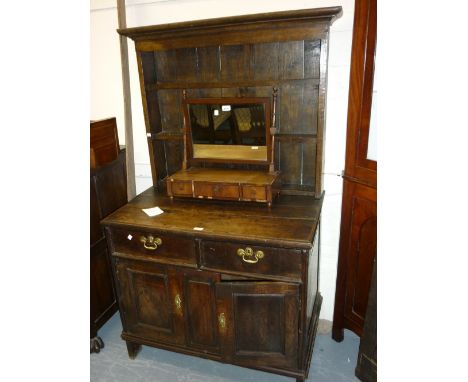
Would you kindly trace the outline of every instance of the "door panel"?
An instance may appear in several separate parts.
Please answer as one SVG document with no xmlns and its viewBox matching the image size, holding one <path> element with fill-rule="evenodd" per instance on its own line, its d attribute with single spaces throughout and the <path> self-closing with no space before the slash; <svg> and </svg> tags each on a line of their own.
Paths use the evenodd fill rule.
<svg viewBox="0 0 468 382">
<path fill-rule="evenodd" d="M 299 295 L 299 285 L 277 282 L 258 282 L 254 283 L 242 282 L 233 282 L 231 283 L 217 283 L 216 288 L 218 315 L 218 324 L 223 352 L 223 356 L 227 361 L 252 366 L 266 366 L 274 362 L 276 366 L 293 368 L 297 367 L 298 339 Z"/>
<path fill-rule="evenodd" d="M 215 284 L 220 278 L 218 274 L 196 271 L 197 272 L 184 271 L 183 283 L 185 300 L 185 310 L 187 313 L 187 325 L 186 330 L 187 344 L 192 347 L 205 350 L 214 353 L 219 353 L 219 339 L 217 327 L 216 308 Z"/>
<path fill-rule="evenodd" d="M 155 340 L 180 344 L 185 342 L 183 316 L 183 307 L 181 303 L 181 288 L 179 278 L 174 271 L 163 266 L 135 261 L 129 261 L 115 258 L 117 282 L 120 296 L 120 305 L 123 311 L 124 319 L 124 330 L 131 334 Z"/>
<path fill-rule="evenodd" d="M 351 322 L 361 335 L 367 307 L 368 296 L 372 277 L 372 269 L 377 249 L 377 218 L 376 189 L 345 180 L 345 185 L 343 197 L 346 203 L 343 209 L 341 248 L 342 254 L 347 260 L 343 265 L 346 276 L 345 284 L 344 317 Z"/>
</svg>

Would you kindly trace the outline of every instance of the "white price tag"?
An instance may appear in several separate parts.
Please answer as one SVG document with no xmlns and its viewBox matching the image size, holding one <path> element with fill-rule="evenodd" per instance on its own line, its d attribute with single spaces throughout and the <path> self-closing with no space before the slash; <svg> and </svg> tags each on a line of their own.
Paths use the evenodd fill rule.
<svg viewBox="0 0 468 382">
<path fill-rule="evenodd" d="M 231 106 L 229 105 L 222 105 L 222 111 L 229 111 L 231 110 Z"/>
<path fill-rule="evenodd" d="M 202 227 L 193 227 L 193 230 L 199 231 L 203 231 L 205 229 Z"/>
<path fill-rule="evenodd" d="M 144 212 L 149 216 L 151 217 L 159 215 L 165 212 L 159 208 L 157 206 L 152 208 L 142 209 L 143 213 Z"/>
<path fill-rule="evenodd" d="M 133 237 L 130 233 L 127 237 L 128 240 L 132 240 Z"/>
</svg>

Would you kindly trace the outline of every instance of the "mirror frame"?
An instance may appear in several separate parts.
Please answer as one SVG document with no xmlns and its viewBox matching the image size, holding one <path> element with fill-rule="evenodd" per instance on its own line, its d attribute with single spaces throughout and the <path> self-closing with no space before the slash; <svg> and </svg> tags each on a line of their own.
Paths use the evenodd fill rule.
<svg viewBox="0 0 468 382">
<path fill-rule="evenodd" d="M 184 152 L 185 150 L 184 162 L 195 163 L 211 162 L 218 163 L 234 163 L 257 164 L 270 164 L 271 158 L 271 148 L 272 142 L 270 126 L 271 128 L 271 99 L 267 97 L 230 97 L 208 98 L 184 98 L 182 104 L 184 120 Z M 250 159 L 208 158 L 198 157 L 194 159 L 193 152 L 192 128 L 190 122 L 189 107 L 192 104 L 219 104 L 223 105 L 230 104 L 264 104 L 265 122 L 266 160 Z"/>
</svg>

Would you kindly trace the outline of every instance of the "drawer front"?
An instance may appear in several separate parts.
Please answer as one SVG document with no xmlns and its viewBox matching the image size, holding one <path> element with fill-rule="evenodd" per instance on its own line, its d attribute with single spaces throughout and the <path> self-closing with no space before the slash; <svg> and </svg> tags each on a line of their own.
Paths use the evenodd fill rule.
<svg viewBox="0 0 468 382">
<path fill-rule="evenodd" d="M 259 186 L 246 185 L 242 186 L 242 199 L 245 200 L 267 201 L 266 188 L 263 186 Z"/>
<path fill-rule="evenodd" d="M 114 251 L 127 255 L 143 256 L 155 259 L 164 263 L 175 264 L 197 265 L 196 259 L 195 244 L 194 240 L 182 237 L 165 234 L 151 233 L 136 230 L 126 229 L 112 229 L 111 233 Z"/>
<path fill-rule="evenodd" d="M 217 199 L 238 200 L 239 198 L 239 186 L 236 184 L 222 184 L 199 182 L 194 182 L 194 193 L 196 197 L 213 198 Z"/>
<path fill-rule="evenodd" d="M 172 194 L 175 196 L 192 196 L 192 184 L 189 180 L 188 182 L 184 181 L 171 181 L 171 186 Z"/>
<path fill-rule="evenodd" d="M 267 276 L 293 280 L 301 280 L 302 262 L 301 251 L 297 250 L 290 250 L 259 246 L 244 244 L 224 243 L 220 242 L 202 241 L 201 260 L 201 268 L 224 272 L 251 275 L 264 278 Z"/>
<path fill-rule="evenodd" d="M 194 193 L 195 197 L 198 197 L 213 198 L 214 194 L 213 184 L 206 183 L 194 182 Z"/>
</svg>

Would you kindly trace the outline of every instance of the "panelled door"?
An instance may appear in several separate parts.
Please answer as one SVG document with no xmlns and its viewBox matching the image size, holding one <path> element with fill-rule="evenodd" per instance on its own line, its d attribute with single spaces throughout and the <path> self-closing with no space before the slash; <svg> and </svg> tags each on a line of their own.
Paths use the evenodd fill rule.
<svg viewBox="0 0 468 382">
<path fill-rule="evenodd" d="M 183 297 L 186 316 L 186 330 L 187 346 L 199 350 L 215 354 L 219 354 L 220 348 L 217 322 L 216 307 L 215 284 L 221 278 L 218 273 L 184 270 L 183 273 Z"/>
<path fill-rule="evenodd" d="M 216 285 L 218 325 L 223 357 L 226 361 L 251 366 L 265 366 L 273 364 L 277 367 L 297 368 L 298 357 L 298 321 L 300 313 L 299 288 L 297 284 L 278 282 L 223 282 Z"/>
<path fill-rule="evenodd" d="M 167 267 L 161 265 L 124 259 L 114 258 L 116 269 L 116 279 L 122 313 L 124 330 L 128 333 L 140 337 L 164 342 L 180 344 L 185 343 L 184 322 L 184 307 L 182 299 L 182 293 L 181 278 L 173 268 Z"/>
</svg>

